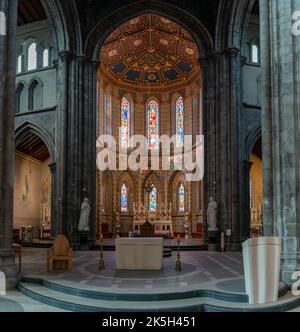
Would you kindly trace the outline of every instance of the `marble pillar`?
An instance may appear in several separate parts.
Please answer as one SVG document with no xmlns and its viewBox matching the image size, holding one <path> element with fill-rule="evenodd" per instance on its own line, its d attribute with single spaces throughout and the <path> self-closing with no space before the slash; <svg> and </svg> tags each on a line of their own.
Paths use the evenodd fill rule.
<svg viewBox="0 0 300 332">
<path fill-rule="evenodd" d="M 262 76 L 262 137 L 264 192 L 264 235 L 269 236 L 274 235 L 282 238 L 282 280 L 290 284 L 292 283 L 291 276 L 293 272 L 300 270 L 300 199 L 299 193 L 300 183 L 300 169 L 299 165 L 300 153 L 300 104 L 299 100 L 300 80 L 300 37 L 292 34 L 292 13 L 300 9 L 300 0 L 265 0 L 260 2 L 261 48 Z"/>
<path fill-rule="evenodd" d="M 0 0 L 1 21 L 0 46 L 0 140 L 0 183 L 1 187 L 0 192 L 0 271 L 4 272 L 6 276 L 8 289 L 16 285 L 18 277 L 12 248 L 13 240 L 13 202 L 14 170 L 14 156 L 15 152 L 14 141 L 15 93 L 16 57 L 16 40 L 17 18 L 18 0 Z"/>
</svg>

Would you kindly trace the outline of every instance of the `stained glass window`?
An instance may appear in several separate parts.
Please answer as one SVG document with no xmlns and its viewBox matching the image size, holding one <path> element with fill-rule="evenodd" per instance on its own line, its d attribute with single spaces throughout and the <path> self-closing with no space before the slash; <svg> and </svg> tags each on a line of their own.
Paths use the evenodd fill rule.
<svg viewBox="0 0 300 332">
<path fill-rule="evenodd" d="M 183 184 L 181 184 L 178 191 L 178 200 L 179 212 L 185 212 L 185 189 Z"/>
<path fill-rule="evenodd" d="M 127 98 L 123 97 L 122 99 L 121 108 L 121 144 L 123 147 L 127 147 L 129 142 L 130 124 L 130 110 L 131 106 L 129 101 Z"/>
<path fill-rule="evenodd" d="M 157 189 L 153 186 L 152 185 L 152 190 L 149 194 L 149 212 L 153 213 L 157 212 Z"/>
<path fill-rule="evenodd" d="M 159 106 L 158 104 L 154 99 L 150 100 L 147 106 L 147 125 L 148 145 L 150 150 L 158 149 L 159 145 Z"/>
<path fill-rule="evenodd" d="M 181 97 L 177 99 L 176 106 L 176 146 L 178 147 L 182 147 L 184 144 L 184 107 L 183 98 Z"/>
<path fill-rule="evenodd" d="M 127 212 L 128 210 L 128 192 L 127 188 L 125 184 L 124 183 L 121 189 L 121 212 Z"/>
</svg>

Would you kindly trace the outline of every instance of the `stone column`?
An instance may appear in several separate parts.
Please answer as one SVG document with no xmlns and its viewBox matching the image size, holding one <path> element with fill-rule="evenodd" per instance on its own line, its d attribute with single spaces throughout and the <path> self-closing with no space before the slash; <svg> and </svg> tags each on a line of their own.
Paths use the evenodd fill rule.
<svg viewBox="0 0 300 332">
<path fill-rule="evenodd" d="M 98 60 L 91 60 L 86 62 L 85 75 L 86 75 L 85 82 L 84 107 L 83 114 L 83 137 L 82 146 L 83 150 L 82 169 L 83 186 L 86 190 L 88 196 L 91 202 L 90 226 L 91 232 L 91 240 L 94 244 L 96 240 L 96 166 L 96 134 L 97 98 L 97 73 L 100 63 Z"/>
<path fill-rule="evenodd" d="M 241 98 L 241 58 L 239 50 L 231 47 L 223 52 L 213 54 L 200 62 L 203 72 L 203 107 L 206 163 L 205 163 L 204 196 L 204 219 L 206 222 L 206 213 L 209 197 L 213 196 L 216 200 L 218 204 L 218 227 L 221 232 L 231 228 L 232 234 L 230 245 L 231 250 L 241 250 L 241 243 L 244 239 L 243 228 L 240 226 L 244 224 L 244 185 L 243 162 L 243 150 L 242 146 L 243 138 L 240 128 Z"/>
<path fill-rule="evenodd" d="M 51 173 L 51 238 L 54 239 L 59 235 L 59 229 L 57 221 L 56 198 L 56 187 L 57 189 L 56 180 L 56 163 L 53 163 L 48 165 L 49 168 Z"/>
<path fill-rule="evenodd" d="M 68 169 L 67 165 L 68 161 L 68 137 L 69 121 L 68 117 L 69 113 L 69 66 L 71 58 L 71 55 L 68 51 L 64 51 L 59 54 L 60 62 L 58 66 L 59 74 L 58 83 L 60 87 L 59 103 L 57 113 L 57 132 L 56 136 L 57 162 L 56 161 L 57 169 L 57 179 L 56 198 L 55 203 L 57 207 L 57 217 L 56 217 L 59 233 L 63 232 L 66 235 L 68 235 L 67 224 L 67 183 Z"/>
<path fill-rule="evenodd" d="M 299 100 L 300 80 L 300 37 L 292 34 L 292 13 L 300 9 L 300 0 L 266 0 L 260 2 L 261 45 L 262 79 L 262 136 L 264 192 L 264 234 L 268 236 L 273 235 L 282 237 L 282 280 L 288 283 L 292 283 L 291 278 L 292 273 L 300 270 L 300 198 L 299 194 L 300 182 L 300 170 L 299 166 L 300 152 L 300 104 Z"/>
<path fill-rule="evenodd" d="M 13 204 L 14 166 L 14 156 L 15 152 L 14 139 L 15 94 L 16 56 L 16 38 L 17 18 L 18 0 L 0 0 L 0 68 L 0 183 L 1 187 L 0 192 L 0 270 L 5 273 L 7 280 L 7 287 L 15 287 L 17 280 L 17 270 L 14 261 L 14 254 L 12 249 L 13 237 Z"/>
</svg>

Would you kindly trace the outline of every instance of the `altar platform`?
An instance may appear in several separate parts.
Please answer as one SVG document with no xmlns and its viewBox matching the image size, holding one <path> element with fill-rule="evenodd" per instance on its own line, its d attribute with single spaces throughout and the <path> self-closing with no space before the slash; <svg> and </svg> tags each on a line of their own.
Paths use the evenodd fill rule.
<svg viewBox="0 0 300 332">
<path fill-rule="evenodd" d="M 164 268 L 160 271 L 124 271 L 116 269 L 115 252 L 104 252 L 104 258 L 106 269 L 102 271 L 98 271 L 99 253 L 94 251 L 74 253 L 74 268 L 72 272 L 54 271 L 50 273 L 46 272 L 45 249 L 32 249 L 24 248 L 23 276 L 18 286 L 19 293 L 15 291 L 9 292 L 5 300 L 16 304 L 19 310 L 30 311 L 52 311 L 111 312 L 120 311 L 124 312 L 141 311 L 162 312 L 175 311 L 179 312 L 230 311 L 282 311 L 297 310 L 300 305 L 300 297 L 294 297 L 283 284 L 280 289 L 280 299 L 275 303 L 267 305 L 252 306 L 247 303 L 249 297 L 245 294 L 242 258 L 241 253 L 187 252 L 182 252 L 182 272 L 175 272 L 176 256 L 164 258 Z M 0 301 L 0 311 L 5 311 L 6 306 L 2 306 Z"/>
</svg>

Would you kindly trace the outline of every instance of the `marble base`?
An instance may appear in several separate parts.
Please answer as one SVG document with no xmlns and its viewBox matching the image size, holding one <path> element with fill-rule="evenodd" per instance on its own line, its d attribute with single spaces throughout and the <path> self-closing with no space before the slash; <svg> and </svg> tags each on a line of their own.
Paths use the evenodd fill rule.
<svg viewBox="0 0 300 332">
<path fill-rule="evenodd" d="M 90 232 L 80 232 L 80 250 L 83 251 L 88 251 L 90 248 L 89 238 Z"/>
<path fill-rule="evenodd" d="M 218 240 L 219 232 L 218 230 L 210 231 L 209 229 L 208 233 L 208 237 L 209 241 L 208 246 L 208 251 L 217 251 Z"/>
<path fill-rule="evenodd" d="M 16 263 L 15 263 L 13 259 L 0 258 L 0 271 L 4 273 L 6 278 L 6 289 L 9 290 L 14 289 L 19 281 L 20 280 L 20 276 L 18 272 L 18 268 Z"/>
</svg>

